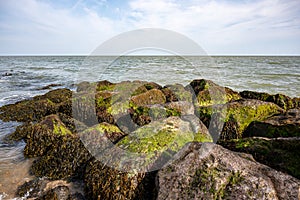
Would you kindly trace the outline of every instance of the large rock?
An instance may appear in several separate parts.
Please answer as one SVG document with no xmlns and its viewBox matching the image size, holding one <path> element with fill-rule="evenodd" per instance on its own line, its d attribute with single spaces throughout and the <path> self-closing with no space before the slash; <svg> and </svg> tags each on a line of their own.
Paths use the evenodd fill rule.
<svg viewBox="0 0 300 200">
<path fill-rule="evenodd" d="M 98 152 L 104 148 L 103 144 L 107 144 L 109 145 L 114 143 L 124 136 L 123 134 L 116 126 L 105 123 L 101 123 L 94 126 L 85 130 L 85 131 L 79 133 L 73 137 L 61 137 L 49 148 L 45 154 L 37 159 L 33 164 L 31 169 L 34 174 L 39 177 L 47 176 L 50 179 L 82 178 L 84 173 L 86 165 L 91 158 L 93 153 Z"/>
<path fill-rule="evenodd" d="M 89 200 L 90 199 L 96 200 L 103 199 L 109 200 L 120 199 L 144 199 L 143 194 L 146 190 L 151 190 L 151 188 L 145 188 L 143 181 L 146 176 L 146 173 L 133 173 L 123 172 L 116 169 L 110 167 L 99 161 L 95 160 L 88 163 L 85 173 L 84 181 L 85 183 L 85 193 Z"/>
<path fill-rule="evenodd" d="M 56 147 L 59 141 L 64 137 L 68 138 L 73 138 L 74 136 L 69 129 L 65 126 L 57 115 L 50 115 L 46 117 L 39 123 L 34 124 L 30 123 L 26 123 L 18 127 L 17 127 L 16 131 L 9 136 L 9 139 L 17 141 L 23 139 L 25 140 L 26 144 L 24 151 L 24 155 L 27 157 L 32 157 L 43 156 L 51 148 Z"/>
<path fill-rule="evenodd" d="M 199 107 L 199 117 L 210 130 L 221 130 L 220 139 L 228 139 L 241 138 L 243 132 L 248 126 L 252 121 L 262 121 L 274 115 L 279 114 L 285 111 L 275 104 L 267 102 L 256 100 L 244 100 L 242 99 L 222 105 L 205 107 Z M 211 120 L 213 114 L 215 120 Z"/>
<path fill-rule="evenodd" d="M 210 143 L 200 144 L 202 143 L 191 143 L 181 150 L 178 154 L 177 158 L 164 168 L 158 172 L 157 180 L 158 186 L 158 199 L 247 199 L 298 199 L 300 181 L 297 179 L 274 170 L 268 167 L 258 163 L 249 158 L 244 155 L 232 152 L 221 147 L 221 146 Z"/>
<path fill-rule="evenodd" d="M 243 137 L 251 137 L 256 136 L 272 138 L 281 137 L 300 137 L 300 110 L 298 109 L 291 109 L 293 110 L 289 110 L 284 114 L 271 117 L 263 121 L 259 122 L 260 121 L 252 121 L 243 134 Z"/>
<path fill-rule="evenodd" d="M 57 89 L 47 93 L 43 95 L 37 96 L 29 100 L 24 100 L 10 105 L 6 105 L 0 108 L 0 119 L 4 121 L 11 121 L 28 122 L 39 121 L 44 117 L 48 115 L 57 113 L 61 109 L 63 109 L 62 105 L 71 99 L 72 93 L 69 89 Z"/>
<path fill-rule="evenodd" d="M 138 129 L 134 132 L 126 136 L 109 149 L 98 153 L 97 161 L 90 162 L 85 173 L 86 193 L 90 198 L 95 199 L 99 198 L 102 199 L 151 199 L 150 197 L 146 198 L 144 194 L 151 195 L 155 194 L 151 191 L 155 189 L 154 178 L 155 171 L 161 168 L 178 151 L 187 143 L 193 141 L 211 141 L 208 131 L 204 125 L 193 125 L 195 119 L 187 117 L 183 119 L 176 117 L 170 117 L 160 121 L 155 121 Z M 145 173 L 148 171 L 154 171 L 150 173 Z"/>
<path fill-rule="evenodd" d="M 236 92 L 226 87 L 224 87 L 220 86 L 213 82 L 209 80 L 201 79 L 197 80 L 193 80 L 190 84 L 190 85 L 195 92 L 195 93 L 197 97 L 199 107 L 200 106 L 208 106 L 216 104 L 222 104 L 226 103 L 230 101 L 237 100 L 241 98 L 239 94 Z"/>
<path fill-rule="evenodd" d="M 246 138 L 227 141 L 219 141 L 220 145 L 224 146 L 224 147 L 234 151 L 242 152 L 252 154 L 257 161 L 269 166 L 275 169 L 289 174 L 299 179 L 300 179 L 300 155 L 299 151 L 300 147 L 300 138 L 278 138 L 274 139 L 266 138 L 259 138 Z"/>
<path fill-rule="evenodd" d="M 282 108 L 286 110 L 294 108 L 297 108 L 299 105 L 299 98 L 293 98 L 293 99 L 285 95 L 281 94 L 271 95 L 267 93 L 250 91 L 243 91 L 239 94 L 244 98 L 251 99 L 255 99 L 263 101 L 271 102 L 276 104 Z"/>
<path fill-rule="evenodd" d="M 139 95 L 133 96 L 131 100 L 134 104 L 138 106 L 142 106 L 154 104 L 164 104 L 166 102 L 166 98 L 162 92 L 160 90 L 156 89 L 153 89 Z"/>
</svg>

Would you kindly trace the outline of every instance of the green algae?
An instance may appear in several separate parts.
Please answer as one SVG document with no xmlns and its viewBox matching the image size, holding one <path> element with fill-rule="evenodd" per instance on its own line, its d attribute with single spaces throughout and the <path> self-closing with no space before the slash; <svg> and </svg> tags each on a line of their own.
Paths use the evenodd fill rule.
<svg viewBox="0 0 300 200">
<path fill-rule="evenodd" d="M 297 107 L 297 103 L 295 100 L 295 98 L 293 99 L 287 96 L 282 94 L 278 94 L 272 95 L 267 93 L 250 91 L 243 91 L 239 93 L 244 98 L 261 100 L 262 101 L 271 102 L 276 104 L 280 107 L 286 110 L 290 109 L 295 108 Z"/>
<path fill-rule="evenodd" d="M 218 106 L 218 108 L 213 108 L 212 106 L 204 107 L 198 107 L 198 113 L 200 118 L 206 126 L 209 126 L 210 120 L 213 113 L 219 113 L 220 119 L 218 120 L 222 120 L 225 124 L 224 126 L 226 127 L 226 123 L 230 123 L 231 129 L 234 124 L 230 122 L 236 122 L 236 126 L 235 129 L 237 130 L 236 137 L 240 138 L 245 129 L 248 127 L 251 122 L 256 121 L 262 121 L 274 115 L 282 112 L 282 110 L 276 105 L 272 103 L 265 102 L 253 100 L 241 100 L 237 101 L 223 105 Z"/>
<path fill-rule="evenodd" d="M 224 104 L 231 101 L 241 99 L 241 96 L 236 92 L 226 87 L 222 87 L 218 85 L 211 81 L 203 79 L 199 79 L 201 80 L 195 80 L 190 83 L 190 85 L 193 89 L 194 90 L 197 97 L 199 107 L 200 106 L 209 106 L 217 104 Z"/>
</svg>

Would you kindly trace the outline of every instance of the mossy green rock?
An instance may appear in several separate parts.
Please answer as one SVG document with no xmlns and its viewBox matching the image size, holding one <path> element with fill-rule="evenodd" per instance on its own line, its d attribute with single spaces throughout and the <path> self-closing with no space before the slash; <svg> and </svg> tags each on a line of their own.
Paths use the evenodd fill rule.
<svg viewBox="0 0 300 200">
<path fill-rule="evenodd" d="M 196 132 L 193 128 L 193 122 L 186 121 L 178 117 L 170 117 L 163 120 L 154 121 L 137 129 L 137 130 L 121 139 L 116 145 L 116 146 L 123 151 L 116 151 L 113 149 L 102 154 L 100 158 L 109 160 L 111 166 L 120 167 L 120 163 L 122 163 L 122 169 L 128 169 L 131 171 L 145 171 L 151 169 L 158 169 L 166 162 L 187 143 L 192 141 L 207 142 L 211 142 L 212 140 L 205 126 L 198 126 L 202 128 L 195 129 L 199 132 Z M 120 159 L 111 160 L 112 157 Z"/>
<path fill-rule="evenodd" d="M 224 124 L 223 125 L 222 131 L 220 135 L 220 139 L 226 139 L 241 138 L 243 132 L 248 126 L 251 122 L 256 121 L 262 121 L 274 115 L 284 112 L 280 107 L 275 104 L 267 102 L 256 100 L 240 100 L 231 102 L 224 105 L 220 105 L 215 107 L 199 107 L 199 116 L 206 126 L 209 127 L 211 123 L 211 118 L 212 114 L 218 115 L 217 121 L 217 125 L 216 126 Z"/>
<path fill-rule="evenodd" d="M 31 169 L 34 174 L 39 177 L 47 176 L 50 179 L 63 179 L 76 177 L 77 178 L 81 178 L 85 170 L 85 166 L 92 157 L 92 155 L 96 154 L 102 151 L 106 148 L 113 145 L 117 141 L 125 135 L 115 126 L 110 124 L 105 123 L 101 123 L 83 131 L 79 133 L 73 137 L 59 137 L 55 144 L 52 144 L 52 148 L 48 148 L 48 151 L 45 153 L 34 162 Z M 102 145 L 106 144 L 107 146 Z"/>
<path fill-rule="evenodd" d="M 96 155 L 100 154 L 108 148 L 112 147 L 117 142 L 126 135 L 126 134 L 121 131 L 117 126 L 103 122 L 89 128 L 78 134 L 78 135 L 85 146 L 93 156 L 98 156 Z"/>
<path fill-rule="evenodd" d="M 270 102 L 277 104 L 277 105 L 286 110 L 294 108 L 296 108 L 298 103 L 297 102 L 296 98 L 293 99 L 285 95 L 281 94 L 271 95 L 267 93 L 250 91 L 243 91 L 239 94 L 244 98 L 251 99 L 255 99 L 263 101 Z"/>
<path fill-rule="evenodd" d="M 163 92 L 166 93 L 166 94 L 168 98 L 168 102 L 177 101 L 184 101 L 192 103 L 195 98 L 195 96 L 194 92 L 193 92 L 191 87 L 189 86 L 184 87 L 183 85 L 179 84 L 175 84 L 171 85 L 167 85 L 163 88 Z"/>
<path fill-rule="evenodd" d="M 236 92 L 226 87 L 222 87 L 209 80 L 201 79 L 197 80 L 193 80 L 190 84 L 194 91 L 197 96 L 198 104 L 200 106 L 208 106 L 218 104 L 222 104 L 235 100 L 241 99 L 240 95 Z"/>
<path fill-rule="evenodd" d="M 4 121 L 9 121 L 30 122 L 39 121 L 44 117 L 48 115 L 57 113 L 59 110 L 61 105 L 65 102 L 69 101 L 72 95 L 71 91 L 68 89 L 57 89 L 47 93 L 43 95 L 37 96 L 33 98 L 28 100 L 24 100 L 10 105 L 6 105 L 0 108 L 0 119 Z"/>
<path fill-rule="evenodd" d="M 300 155 L 299 151 L 300 147 L 300 138 L 283 138 L 279 139 L 257 138 L 244 138 L 242 139 L 237 139 L 224 142 L 225 141 L 219 141 L 220 145 L 233 151 L 242 152 L 252 154 L 255 159 L 256 160 L 275 169 L 289 174 L 299 179 L 300 179 Z"/>
<path fill-rule="evenodd" d="M 25 100 L 11 105 L 7 105 L 0 108 L 0 119 L 6 122 L 8 121 L 29 122 L 38 121 L 42 119 L 44 117 L 50 114 L 53 114 L 57 112 L 57 107 L 52 101 L 43 99 L 44 100 Z"/>
<path fill-rule="evenodd" d="M 243 137 L 251 137 L 256 136 L 272 138 L 283 137 L 300 137 L 300 110 L 298 109 L 291 109 L 293 110 L 289 110 L 284 114 L 271 117 L 265 120 L 260 122 L 258 121 L 251 122 L 243 134 Z"/>
<path fill-rule="evenodd" d="M 66 128 L 66 127 L 61 121 L 57 115 L 48 115 L 44 120 L 39 123 L 18 129 L 13 135 L 17 135 L 21 132 L 26 143 L 24 150 L 24 155 L 27 157 L 33 157 L 42 156 L 46 154 L 51 148 L 55 148 L 58 142 L 64 137 L 74 137 L 70 130 Z"/>
</svg>

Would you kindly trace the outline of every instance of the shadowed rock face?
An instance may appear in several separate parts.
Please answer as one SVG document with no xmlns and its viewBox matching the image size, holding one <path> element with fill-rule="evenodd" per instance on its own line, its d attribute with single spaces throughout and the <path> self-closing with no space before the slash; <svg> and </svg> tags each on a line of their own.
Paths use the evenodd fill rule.
<svg viewBox="0 0 300 200">
<path fill-rule="evenodd" d="M 282 108 L 286 110 L 294 108 L 299 108 L 299 102 L 300 102 L 299 98 L 293 98 L 293 99 L 285 95 L 281 94 L 271 95 L 267 93 L 258 92 L 250 91 L 242 91 L 244 92 L 240 92 L 241 97 L 248 99 L 255 99 L 263 101 L 271 102 L 276 104 Z"/>
<path fill-rule="evenodd" d="M 286 112 L 286 113 L 279 115 L 271 117 L 263 121 L 252 121 L 243 134 L 243 137 L 251 137 L 255 136 L 272 138 L 281 137 L 300 137 L 300 110 L 298 109 L 291 109 Z"/>
<path fill-rule="evenodd" d="M 234 151 L 247 153 L 252 155 L 257 161 L 269 166 L 275 169 L 289 174 L 299 179 L 300 179 L 300 156 L 299 152 L 300 146 L 300 138 L 292 138 L 294 137 L 286 138 L 252 138 L 251 137 L 247 138 L 239 139 L 227 141 L 219 141 L 219 144 L 228 149 Z"/>
<path fill-rule="evenodd" d="M 205 144 L 195 143 L 191 143 L 181 150 L 174 161 L 168 166 L 158 172 L 157 180 L 159 188 L 158 193 L 158 199 L 247 199 L 297 199 L 300 185 L 300 181 L 288 175 L 275 171 L 268 167 L 251 160 L 243 158 L 238 154 L 225 149 L 218 145 L 206 143 Z"/>
<path fill-rule="evenodd" d="M 284 112 L 280 107 L 275 104 L 267 102 L 256 100 L 236 100 L 238 101 L 231 102 L 223 105 L 219 105 L 215 107 L 199 107 L 198 112 L 200 118 L 208 128 L 211 124 L 211 118 L 213 113 L 219 115 L 217 123 L 211 125 L 216 127 L 220 126 L 221 130 L 220 139 L 226 140 L 231 139 L 241 138 L 243 132 L 248 126 L 252 121 L 261 121 L 270 117 L 277 114 Z"/>
</svg>

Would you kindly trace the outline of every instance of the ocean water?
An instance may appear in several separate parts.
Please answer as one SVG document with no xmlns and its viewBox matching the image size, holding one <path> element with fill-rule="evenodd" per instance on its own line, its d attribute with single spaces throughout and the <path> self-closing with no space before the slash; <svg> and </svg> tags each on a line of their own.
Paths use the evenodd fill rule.
<svg viewBox="0 0 300 200">
<path fill-rule="evenodd" d="M 267 57 L 263 56 L 253 57 L 226 56 L 210 57 L 190 57 L 168 56 L 145 56 L 103 57 L 67 56 L 41 56 L 35 57 L 27 56 L 21 57 L 0 57 L 0 106 L 8 104 L 40 94 L 43 94 L 50 90 L 43 90 L 42 88 L 50 84 L 62 84 L 53 88 L 66 87 L 74 90 L 74 84 L 83 81 L 87 81 L 108 80 L 113 82 L 117 82 L 125 80 L 144 80 L 157 82 L 163 85 L 175 83 L 187 84 L 194 79 L 204 78 L 209 79 L 223 86 L 227 86 L 236 91 L 251 90 L 272 93 L 281 93 L 293 97 L 300 97 L 300 57 Z M 5 192 L 9 198 L 13 189 L 18 183 L 30 178 L 28 171 L 29 162 L 23 158 L 22 151 L 24 147 L 24 142 L 20 142 L 13 144 L 7 144 L 2 141 L 3 137 L 13 132 L 19 123 L 13 122 L 5 123 L 0 120 L 0 199 L 4 198 L 2 193 Z"/>
</svg>

